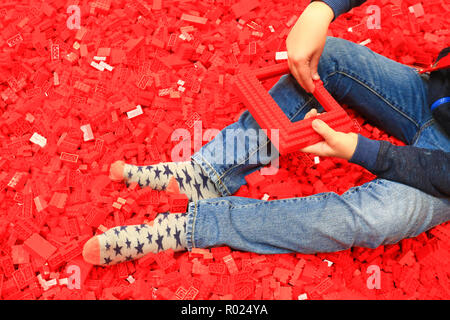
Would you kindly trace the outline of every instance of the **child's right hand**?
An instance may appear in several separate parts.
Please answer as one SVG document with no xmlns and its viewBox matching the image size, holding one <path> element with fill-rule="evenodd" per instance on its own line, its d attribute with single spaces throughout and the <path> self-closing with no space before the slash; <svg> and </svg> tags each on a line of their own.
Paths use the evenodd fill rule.
<svg viewBox="0 0 450 320">
<path fill-rule="evenodd" d="M 110 168 L 110 172 L 109 176 L 111 180 L 116 181 L 122 181 L 124 178 L 124 174 L 123 176 L 124 170 L 125 162 L 120 160 L 111 164 Z"/>
<path fill-rule="evenodd" d="M 319 76 L 317 70 L 320 58 L 324 48 L 326 40 L 329 25 L 334 17 L 334 13 L 331 8 L 326 3 L 319 1 L 314 1 L 305 9 L 291 30 L 286 40 L 286 44 L 288 55 L 288 63 L 291 73 L 296 79 L 299 84 L 308 92 L 314 92 L 314 85 L 313 80 L 319 80 Z"/>
<path fill-rule="evenodd" d="M 351 159 L 356 149 L 358 140 L 358 135 L 352 132 L 348 133 L 338 132 L 329 127 L 326 123 L 319 119 L 315 119 L 312 123 L 312 127 L 318 134 L 322 136 L 324 140 L 315 144 L 306 147 L 301 150 L 302 152 L 316 154 L 314 155 L 325 157 L 338 157 L 347 160 Z M 305 115 L 304 120 L 319 115 L 316 109 L 312 109 Z"/>
</svg>

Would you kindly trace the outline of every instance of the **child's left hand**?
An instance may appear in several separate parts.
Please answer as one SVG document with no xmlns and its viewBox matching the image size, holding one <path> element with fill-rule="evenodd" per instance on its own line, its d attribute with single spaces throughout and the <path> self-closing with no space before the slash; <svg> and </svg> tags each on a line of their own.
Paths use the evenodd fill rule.
<svg viewBox="0 0 450 320">
<path fill-rule="evenodd" d="M 318 156 L 337 157 L 347 160 L 351 159 L 355 151 L 358 140 L 358 135 L 355 133 L 348 133 L 338 132 L 329 127 L 323 120 L 315 119 L 312 123 L 313 129 L 325 139 L 322 141 L 304 148 L 300 151 L 307 153 L 312 153 Z M 305 119 L 318 115 L 317 110 L 312 108 L 305 116 Z"/>
</svg>

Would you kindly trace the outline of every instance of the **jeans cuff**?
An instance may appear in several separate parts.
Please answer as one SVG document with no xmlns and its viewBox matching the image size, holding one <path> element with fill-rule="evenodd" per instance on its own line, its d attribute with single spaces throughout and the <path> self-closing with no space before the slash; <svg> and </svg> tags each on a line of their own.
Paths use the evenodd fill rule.
<svg viewBox="0 0 450 320">
<path fill-rule="evenodd" d="M 197 212 L 197 202 L 190 202 L 188 205 L 188 211 L 186 229 L 186 236 L 187 250 L 190 251 L 195 247 L 194 236 L 194 230 L 195 220 Z"/>
<path fill-rule="evenodd" d="M 208 176 L 216 187 L 216 188 L 219 192 L 221 196 L 230 196 L 231 194 L 228 189 L 220 178 L 220 176 L 218 173 L 206 159 L 202 156 L 200 152 L 197 152 L 191 157 L 194 162 L 199 165 Z"/>
</svg>

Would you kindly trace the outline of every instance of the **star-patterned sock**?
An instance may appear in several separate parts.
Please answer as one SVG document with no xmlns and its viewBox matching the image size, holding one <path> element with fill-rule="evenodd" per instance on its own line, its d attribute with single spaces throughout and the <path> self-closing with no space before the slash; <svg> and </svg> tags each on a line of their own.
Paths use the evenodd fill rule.
<svg viewBox="0 0 450 320">
<path fill-rule="evenodd" d="M 150 252 L 155 253 L 169 249 L 176 251 L 181 251 L 186 250 L 187 246 L 186 241 L 186 231 L 187 213 L 179 214 L 162 213 L 156 217 L 152 224 L 121 226 L 115 227 L 108 230 L 104 233 L 93 237 L 86 242 L 83 249 L 83 256 L 85 261 L 97 265 L 112 265 L 123 262 L 138 259 Z"/>
<path fill-rule="evenodd" d="M 190 201 L 220 197 L 219 193 L 209 177 L 203 171 L 199 165 L 192 161 L 184 162 L 168 162 L 145 166 L 137 166 L 129 164 L 125 164 L 124 169 L 124 178 L 128 183 L 133 182 L 137 182 L 142 188 L 147 186 L 157 190 L 164 190 L 169 184 L 171 177 L 174 177 L 178 183 L 181 192 L 186 194 Z"/>
</svg>

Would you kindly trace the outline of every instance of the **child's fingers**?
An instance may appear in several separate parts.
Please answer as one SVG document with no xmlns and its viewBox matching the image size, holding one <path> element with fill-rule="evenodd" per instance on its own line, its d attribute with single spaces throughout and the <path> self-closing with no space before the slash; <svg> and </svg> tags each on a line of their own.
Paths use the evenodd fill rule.
<svg viewBox="0 0 450 320">
<path fill-rule="evenodd" d="M 317 146 L 315 145 L 312 145 L 308 146 L 300 150 L 301 152 L 308 153 L 315 153 L 316 150 L 317 152 Z"/>
<path fill-rule="evenodd" d="M 319 119 L 315 119 L 314 121 L 313 119 L 312 125 L 313 129 L 325 139 L 328 143 L 332 143 L 335 140 L 336 136 L 336 131 L 334 130 L 330 127 L 323 121 Z"/>
<path fill-rule="evenodd" d="M 312 109 L 305 115 L 304 119 L 307 119 L 318 115 L 318 113 L 316 109 L 314 108 Z"/>
<path fill-rule="evenodd" d="M 318 51 L 317 53 L 316 51 L 311 60 L 311 75 L 313 80 L 320 80 L 320 77 L 318 73 L 318 66 L 322 51 Z"/>
<path fill-rule="evenodd" d="M 299 78 L 297 70 L 294 65 L 291 59 L 288 58 L 288 64 L 290 71 L 290 72 L 292 75 L 301 86 L 303 85 L 299 82 L 300 80 L 300 78 Z"/>
<path fill-rule="evenodd" d="M 306 147 L 300 150 L 302 152 L 307 153 L 311 153 L 318 156 L 326 156 L 326 154 L 324 152 L 324 145 L 323 147 L 324 142 L 322 141 L 317 143 Z"/>
</svg>

